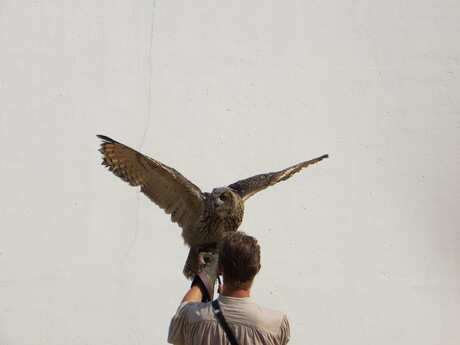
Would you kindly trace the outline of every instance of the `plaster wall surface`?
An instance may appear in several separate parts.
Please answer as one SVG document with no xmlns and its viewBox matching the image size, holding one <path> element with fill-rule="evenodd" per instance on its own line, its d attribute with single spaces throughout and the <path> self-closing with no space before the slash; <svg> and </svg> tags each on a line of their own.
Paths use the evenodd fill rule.
<svg viewBox="0 0 460 345">
<path fill-rule="evenodd" d="M 460 338 L 460 44 L 460 3 L 456 1 L 295 0 L 283 1 L 126 1 L 15 0 L 0 3 L 0 344 L 20 345 L 39 344 L 165 344 L 169 322 L 189 284 L 181 274 L 187 250 L 182 241 L 179 227 L 148 199 L 101 167 L 96 134 L 106 134 L 175 168 L 205 191 L 263 172 L 275 171 L 328 152 L 332 157 L 247 200 L 242 230 L 260 239 L 263 267 L 253 289 L 253 300 L 289 314 L 291 322 L 291 344 L 416 345 L 457 345 Z"/>
</svg>

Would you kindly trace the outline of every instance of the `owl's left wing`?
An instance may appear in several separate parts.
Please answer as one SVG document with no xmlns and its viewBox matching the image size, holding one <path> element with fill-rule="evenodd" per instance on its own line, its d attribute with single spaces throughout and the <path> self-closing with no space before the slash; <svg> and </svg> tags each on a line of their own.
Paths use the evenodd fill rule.
<svg viewBox="0 0 460 345">
<path fill-rule="evenodd" d="M 165 211 L 167 214 L 171 214 L 171 220 L 178 223 L 183 228 L 193 221 L 200 214 L 204 204 L 205 196 L 197 186 L 192 183 L 176 170 L 162 163 L 144 155 L 131 148 L 108 137 L 101 135 L 97 135 L 102 141 L 100 151 L 103 155 L 103 164 L 118 177 L 127 182 L 132 186 L 140 186 L 143 193 L 152 201 Z"/>
<path fill-rule="evenodd" d="M 287 180 L 293 175 L 298 172 L 302 169 L 308 166 L 316 163 L 324 159 L 329 157 L 327 154 L 311 160 L 303 162 L 283 170 L 276 172 L 261 174 L 242 180 L 236 182 L 228 186 L 230 188 L 236 191 L 243 200 L 244 201 L 256 193 L 264 189 L 281 181 Z"/>
</svg>

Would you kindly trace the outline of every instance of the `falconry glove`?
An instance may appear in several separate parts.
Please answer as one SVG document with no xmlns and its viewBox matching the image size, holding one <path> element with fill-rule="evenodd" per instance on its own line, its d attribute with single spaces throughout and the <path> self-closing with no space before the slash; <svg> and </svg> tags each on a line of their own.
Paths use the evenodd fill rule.
<svg viewBox="0 0 460 345">
<path fill-rule="evenodd" d="M 202 253 L 198 254 L 203 258 L 203 267 L 200 271 L 194 278 L 191 285 L 192 287 L 201 283 L 201 289 L 203 293 L 202 302 L 212 301 L 214 296 L 214 289 L 215 283 L 218 277 L 218 272 L 217 268 L 218 264 L 218 252 L 213 252 L 215 253 L 209 252 L 211 253 Z"/>
</svg>

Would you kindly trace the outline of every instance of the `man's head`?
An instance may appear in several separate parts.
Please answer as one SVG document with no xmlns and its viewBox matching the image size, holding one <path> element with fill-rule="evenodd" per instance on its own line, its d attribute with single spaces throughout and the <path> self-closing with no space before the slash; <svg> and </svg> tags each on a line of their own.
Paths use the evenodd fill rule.
<svg viewBox="0 0 460 345">
<path fill-rule="evenodd" d="M 245 290 L 251 287 L 254 278 L 260 268 L 260 247 L 257 241 L 254 237 L 249 236 L 244 233 L 239 231 L 228 233 L 218 242 L 219 260 L 219 268 L 223 271 L 224 283 L 227 286 L 238 289 L 243 289 Z"/>
</svg>

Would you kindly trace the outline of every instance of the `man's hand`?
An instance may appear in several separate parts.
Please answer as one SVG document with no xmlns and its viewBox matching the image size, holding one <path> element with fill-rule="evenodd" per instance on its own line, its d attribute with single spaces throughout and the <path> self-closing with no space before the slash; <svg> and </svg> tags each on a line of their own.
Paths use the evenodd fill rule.
<svg viewBox="0 0 460 345">
<path fill-rule="evenodd" d="M 214 294 L 214 287 L 218 274 L 217 270 L 218 256 L 218 252 L 200 252 L 200 260 L 202 263 L 203 267 L 199 274 L 197 274 L 192 282 L 192 288 L 197 287 L 201 291 L 202 295 L 201 301 L 203 302 L 212 301 Z"/>
</svg>

